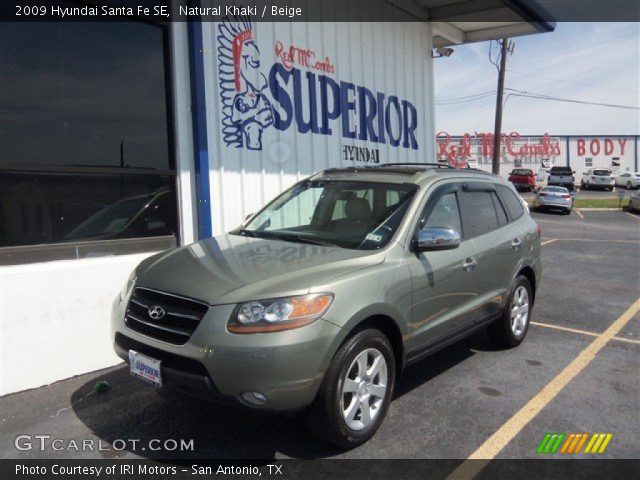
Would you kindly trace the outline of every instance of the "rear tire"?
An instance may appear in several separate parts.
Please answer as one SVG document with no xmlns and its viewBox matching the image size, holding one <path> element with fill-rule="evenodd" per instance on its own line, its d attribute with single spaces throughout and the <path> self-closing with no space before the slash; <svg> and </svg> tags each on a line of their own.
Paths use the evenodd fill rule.
<svg viewBox="0 0 640 480">
<path fill-rule="evenodd" d="M 306 413 L 307 425 L 313 433 L 330 443 L 348 449 L 361 445 L 373 436 L 384 419 L 393 394 L 395 379 L 395 359 L 391 343 L 383 333 L 375 329 L 367 329 L 358 332 L 346 340 L 333 357 L 316 398 Z"/>
<path fill-rule="evenodd" d="M 515 280 L 508 296 L 504 311 L 500 319 L 489 326 L 488 329 L 490 336 L 496 345 L 503 347 L 510 348 L 517 346 L 523 341 L 528 331 L 534 299 L 532 289 L 528 278 L 523 275 L 519 275 Z"/>
</svg>

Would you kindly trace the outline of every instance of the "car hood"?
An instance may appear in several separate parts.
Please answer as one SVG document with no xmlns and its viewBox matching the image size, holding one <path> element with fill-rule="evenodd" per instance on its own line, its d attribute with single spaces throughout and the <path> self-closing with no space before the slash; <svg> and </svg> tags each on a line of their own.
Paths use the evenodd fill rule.
<svg viewBox="0 0 640 480">
<path fill-rule="evenodd" d="M 185 296 L 213 304 L 231 303 L 305 293 L 317 285 L 325 285 L 334 278 L 353 271 L 381 263 L 385 257 L 384 251 L 366 251 L 246 237 L 225 234 L 183 247 L 158 254 L 143 261 L 137 269 L 137 285 Z"/>
</svg>

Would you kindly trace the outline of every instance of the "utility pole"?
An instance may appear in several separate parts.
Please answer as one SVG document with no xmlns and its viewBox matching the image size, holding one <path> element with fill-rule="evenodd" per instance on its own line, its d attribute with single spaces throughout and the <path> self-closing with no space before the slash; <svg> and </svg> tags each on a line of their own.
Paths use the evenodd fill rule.
<svg viewBox="0 0 640 480">
<path fill-rule="evenodd" d="M 492 173 L 499 174 L 500 170 L 500 157 L 501 135 L 503 104 L 504 85 L 506 69 L 506 60 L 509 49 L 509 43 L 507 38 L 503 38 L 502 40 L 500 52 L 500 65 L 498 71 L 498 80 L 496 104 L 495 117 L 492 164 Z"/>
</svg>

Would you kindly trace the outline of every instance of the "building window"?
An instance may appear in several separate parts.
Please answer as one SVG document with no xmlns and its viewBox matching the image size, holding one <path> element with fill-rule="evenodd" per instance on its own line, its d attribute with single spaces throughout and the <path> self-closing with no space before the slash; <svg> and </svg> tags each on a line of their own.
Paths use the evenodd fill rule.
<svg viewBox="0 0 640 480">
<path fill-rule="evenodd" d="M 0 157 L 0 261 L 4 264 L 165 249 L 177 244 L 177 214 L 170 103 L 169 70 L 167 55 L 167 28 L 161 25 L 131 21 L 96 23 L 5 23 L 0 31 L 2 84 L 0 92 Z"/>
<path fill-rule="evenodd" d="M 593 165 L 593 159 L 591 158 L 585 158 L 585 167 L 592 167 Z"/>
</svg>

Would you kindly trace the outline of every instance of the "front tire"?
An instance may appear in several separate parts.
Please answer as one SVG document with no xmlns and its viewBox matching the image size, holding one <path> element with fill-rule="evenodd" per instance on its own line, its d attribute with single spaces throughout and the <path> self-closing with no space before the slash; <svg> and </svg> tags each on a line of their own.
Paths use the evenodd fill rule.
<svg viewBox="0 0 640 480">
<path fill-rule="evenodd" d="M 375 329 L 366 329 L 359 332 L 346 340 L 333 357 L 317 396 L 307 413 L 307 422 L 310 429 L 317 435 L 328 442 L 343 448 L 352 448 L 363 444 L 373 436 L 384 419 L 392 397 L 395 380 L 395 359 L 391 343 L 383 333 Z"/>
<path fill-rule="evenodd" d="M 500 346 L 509 348 L 517 346 L 523 341 L 527 333 L 530 321 L 534 299 L 531 285 L 527 277 L 523 275 L 519 275 L 515 280 L 507 300 L 503 315 L 496 322 L 489 326 L 489 333 L 494 343 Z"/>
</svg>

